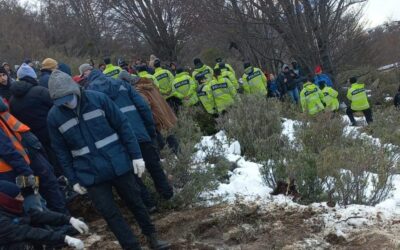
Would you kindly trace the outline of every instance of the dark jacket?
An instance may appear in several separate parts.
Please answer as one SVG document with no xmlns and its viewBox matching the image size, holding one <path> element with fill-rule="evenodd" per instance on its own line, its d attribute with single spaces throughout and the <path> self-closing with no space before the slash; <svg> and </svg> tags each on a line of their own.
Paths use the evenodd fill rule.
<svg viewBox="0 0 400 250">
<path fill-rule="evenodd" d="M 63 244 L 66 236 L 62 231 L 50 231 L 39 227 L 41 226 L 61 226 L 69 224 L 70 217 L 63 214 L 52 212 L 51 211 L 41 212 L 37 210 L 31 210 L 24 216 L 11 213 L 0 207 L 0 246 L 6 246 L 9 244 L 21 243 L 44 244 Z"/>
<path fill-rule="evenodd" d="M 47 128 L 47 116 L 49 111 L 53 104 L 49 94 L 48 89 L 38 85 L 37 81 L 34 78 L 26 77 L 19 81 L 15 82 L 11 88 L 12 96 L 10 103 L 10 111 L 17 119 L 31 128 L 31 130 L 39 139 L 44 145 L 50 145 L 50 140 Z"/>
<path fill-rule="evenodd" d="M 400 92 L 398 92 L 395 96 L 393 102 L 394 100 L 394 105 L 396 108 L 400 108 Z"/>
<path fill-rule="evenodd" d="M 10 139 L 2 129 L 0 129 L 0 158 L 10 165 L 14 169 L 9 172 L 0 173 L 0 180 L 10 181 L 11 182 L 15 182 L 15 176 L 22 175 L 27 176 L 34 173 L 24 159 L 21 154 L 16 151 L 14 146 Z"/>
<path fill-rule="evenodd" d="M 135 89 L 127 82 L 106 77 L 100 70 L 93 70 L 88 78 L 89 84 L 88 89 L 101 92 L 105 94 L 113 100 L 114 102 L 127 117 L 134 132 L 139 142 L 150 142 L 156 135 L 155 125 L 150 108 L 141 95 L 137 93 Z"/>
<path fill-rule="evenodd" d="M 4 98 L 8 101 L 10 99 L 11 95 L 11 91 L 10 89 L 12 85 L 10 80 L 8 80 L 7 85 L 1 85 L 0 83 L 0 97 Z"/>
<path fill-rule="evenodd" d="M 84 186 L 89 186 L 106 181 L 111 180 L 117 176 L 120 176 L 132 170 L 132 164 L 131 160 L 142 158 L 140 149 L 134 133 L 126 117 L 112 101 L 112 100 L 102 93 L 91 91 L 82 91 L 79 100 L 79 104 L 76 110 L 72 110 L 64 106 L 53 106 L 48 115 L 48 125 L 52 146 L 57 155 L 59 161 L 64 170 L 66 176 L 72 185 L 79 183 Z"/>
<path fill-rule="evenodd" d="M 71 76 L 72 76 L 72 72 L 70 66 L 64 63 L 59 63 L 58 65 L 58 69 L 63 72 Z"/>
<path fill-rule="evenodd" d="M 49 78 L 52 72 L 52 71 L 47 69 L 43 69 L 42 71 L 41 69 L 41 75 L 39 79 L 39 82 L 40 86 L 47 88 L 48 88 L 48 84 Z"/>
</svg>

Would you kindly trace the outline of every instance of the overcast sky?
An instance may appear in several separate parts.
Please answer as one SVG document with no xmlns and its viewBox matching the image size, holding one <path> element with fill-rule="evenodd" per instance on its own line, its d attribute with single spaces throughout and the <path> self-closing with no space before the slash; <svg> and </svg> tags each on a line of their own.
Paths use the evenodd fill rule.
<svg viewBox="0 0 400 250">
<path fill-rule="evenodd" d="M 369 0 L 366 7 L 365 14 L 365 20 L 369 22 L 368 27 L 374 27 L 383 23 L 389 20 L 389 19 L 393 21 L 400 21 L 400 0 Z"/>
</svg>

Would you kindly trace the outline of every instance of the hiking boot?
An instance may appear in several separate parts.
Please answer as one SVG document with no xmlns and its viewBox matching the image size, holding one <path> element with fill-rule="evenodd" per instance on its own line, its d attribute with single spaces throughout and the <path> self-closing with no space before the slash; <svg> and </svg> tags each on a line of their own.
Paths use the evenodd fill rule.
<svg viewBox="0 0 400 250">
<path fill-rule="evenodd" d="M 151 249 L 158 250 L 165 250 L 170 249 L 171 244 L 166 241 L 160 240 L 159 240 L 156 233 L 154 233 L 149 236 L 147 236 L 147 241 L 150 246 Z"/>
</svg>

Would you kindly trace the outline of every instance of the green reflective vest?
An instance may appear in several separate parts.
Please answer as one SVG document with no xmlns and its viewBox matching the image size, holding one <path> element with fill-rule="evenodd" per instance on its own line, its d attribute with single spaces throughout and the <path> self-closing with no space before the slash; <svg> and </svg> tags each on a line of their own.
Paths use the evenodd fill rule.
<svg viewBox="0 0 400 250">
<path fill-rule="evenodd" d="M 138 75 L 138 76 L 142 78 L 146 78 L 152 80 L 155 85 L 159 88 L 159 84 L 156 78 L 157 77 L 155 77 L 147 72 L 148 71 L 141 71 L 143 72 L 139 72 Z"/>
<path fill-rule="evenodd" d="M 351 109 L 355 111 L 362 111 L 367 109 L 370 108 L 370 107 L 364 84 L 357 83 L 353 83 L 347 93 L 347 98 L 350 100 L 351 104 Z"/>
<path fill-rule="evenodd" d="M 117 66 L 111 65 L 113 64 L 108 64 L 103 72 L 107 77 L 111 77 L 115 79 L 118 79 L 119 75 L 122 70 L 123 69 Z"/>
<path fill-rule="evenodd" d="M 169 96 L 171 94 L 172 88 L 172 84 L 174 80 L 174 77 L 172 73 L 168 70 L 167 70 L 160 67 L 155 69 L 154 77 L 155 77 L 158 83 L 161 94 L 165 96 Z"/>
<path fill-rule="evenodd" d="M 322 92 L 324 96 L 324 103 L 326 104 L 326 108 L 332 111 L 335 111 L 339 109 L 339 102 L 337 96 L 338 98 L 338 92 L 331 87 L 327 86 L 322 90 Z"/>
<path fill-rule="evenodd" d="M 235 75 L 235 74 L 228 70 L 223 70 L 222 72 L 221 70 L 221 75 L 226 78 L 230 80 L 236 90 L 239 89 L 239 83 Z"/>
<path fill-rule="evenodd" d="M 208 83 L 203 84 L 198 87 L 197 94 L 199 100 L 202 105 L 208 114 L 215 114 L 216 112 L 215 104 L 211 89 L 210 82 L 206 82 Z"/>
<path fill-rule="evenodd" d="M 197 69 L 194 70 L 192 74 L 193 79 L 196 79 L 196 76 L 200 74 L 204 74 L 206 76 L 207 80 L 207 81 L 211 81 L 213 79 L 213 75 L 214 73 L 212 68 L 204 64 L 201 68 Z"/>
<path fill-rule="evenodd" d="M 232 75 L 236 75 L 236 74 L 234 70 L 230 64 L 225 63 L 225 66 L 226 68 L 221 69 L 221 72 L 225 71 L 229 71 L 230 72 L 234 74 Z M 214 68 L 215 69 L 219 68 L 219 63 L 217 63 Z"/>
<path fill-rule="evenodd" d="M 322 102 L 323 102 L 324 96 L 318 86 L 310 82 L 307 82 L 303 87 L 303 89 L 300 94 L 300 99 L 303 112 L 307 111 L 309 115 L 314 115 L 324 110 L 324 106 Z"/>
<path fill-rule="evenodd" d="M 214 79 L 214 80 L 210 82 L 210 86 L 212 93 L 213 99 L 214 97 L 215 107 L 217 112 L 220 113 L 225 110 L 235 102 L 236 92 L 237 94 L 236 90 L 230 80 L 222 76 L 219 76 L 218 79 Z"/>
<path fill-rule="evenodd" d="M 181 73 L 176 75 L 172 85 L 172 92 L 171 96 L 181 99 L 185 107 L 186 106 L 192 106 L 196 104 L 197 104 L 198 100 L 197 93 L 196 94 L 197 86 L 197 85 L 193 79 L 189 74 L 188 72 L 183 72 Z"/>
<path fill-rule="evenodd" d="M 267 95 L 267 88 L 266 90 L 267 79 L 263 72 L 259 69 L 257 68 L 253 68 L 252 72 L 248 74 L 246 73 L 244 74 L 242 78 L 243 82 L 243 89 L 246 94 L 258 94 Z M 244 70 L 246 71 L 246 72 L 250 70 L 249 68 Z"/>
</svg>

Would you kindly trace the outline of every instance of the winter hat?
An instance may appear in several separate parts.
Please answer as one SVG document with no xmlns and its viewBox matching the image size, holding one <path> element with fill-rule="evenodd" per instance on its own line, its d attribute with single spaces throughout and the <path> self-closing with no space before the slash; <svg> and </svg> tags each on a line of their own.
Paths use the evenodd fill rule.
<svg viewBox="0 0 400 250">
<path fill-rule="evenodd" d="M 4 69 L 4 66 L 0 67 L 0 73 L 7 74 L 8 76 L 8 72 Z"/>
<path fill-rule="evenodd" d="M 3 62 L 2 65 L 3 68 L 5 65 L 10 65 L 6 62 Z"/>
<path fill-rule="evenodd" d="M 33 68 L 28 65 L 29 64 L 23 63 L 19 68 L 17 72 L 17 75 L 18 79 L 21 79 L 27 76 L 28 76 L 35 79 L 37 78 L 37 76 Z"/>
<path fill-rule="evenodd" d="M 138 65 L 140 66 L 136 66 L 137 73 L 138 72 L 142 72 L 147 71 L 147 66 L 143 65 Z"/>
<path fill-rule="evenodd" d="M 0 181 L 0 193 L 2 193 L 12 198 L 14 198 L 18 196 L 21 192 L 20 188 L 15 184 L 11 182 L 5 181 Z"/>
<path fill-rule="evenodd" d="M 111 63 L 111 61 L 110 57 L 105 57 L 104 59 L 104 63 L 107 65 Z"/>
<path fill-rule="evenodd" d="M 180 73 L 184 72 L 184 68 L 180 67 L 178 69 L 177 67 L 176 74 L 180 74 Z"/>
<path fill-rule="evenodd" d="M 57 69 L 58 65 L 57 61 L 51 58 L 46 58 L 46 60 L 45 58 L 41 64 L 42 65 L 41 70 L 45 69 L 49 70 L 53 70 Z"/>
<path fill-rule="evenodd" d="M 80 89 L 78 84 L 67 74 L 59 70 L 54 70 L 56 71 L 53 71 L 49 78 L 49 84 L 48 82 L 50 98 L 54 100 L 54 104 L 59 106 L 66 103 L 67 102 L 72 99 L 74 94 L 80 96 Z"/>
<path fill-rule="evenodd" d="M 322 73 L 322 68 L 319 64 L 317 67 L 316 65 L 314 72 L 316 73 L 314 74 L 318 74 Z"/>
<path fill-rule="evenodd" d="M 86 63 L 79 66 L 79 71 L 81 76 L 83 75 L 85 71 L 90 70 L 94 69 L 93 68 L 90 64 Z"/>
<path fill-rule="evenodd" d="M 351 84 L 356 83 L 358 79 L 356 78 L 358 77 L 351 77 L 349 80 Z"/>
<path fill-rule="evenodd" d="M 59 63 L 58 65 L 58 69 L 63 72 L 71 76 L 72 76 L 72 72 L 70 66 L 64 63 Z"/>
</svg>

